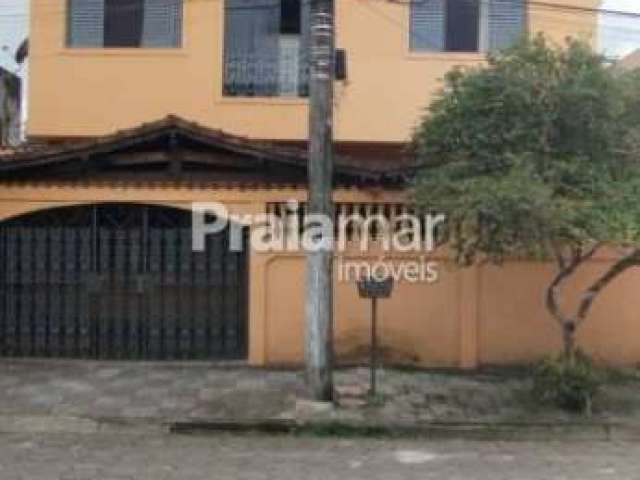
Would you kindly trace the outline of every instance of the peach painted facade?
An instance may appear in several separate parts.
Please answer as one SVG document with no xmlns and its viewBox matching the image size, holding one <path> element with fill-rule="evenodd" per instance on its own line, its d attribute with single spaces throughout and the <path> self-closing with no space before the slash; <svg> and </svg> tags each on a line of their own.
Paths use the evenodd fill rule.
<svg viewBox="0 0 640 480">
<path fill-rule="evenodd" d="M 182 48 L 171 50 L 133 49 L 66 49 L 66 0 L 32 1 L 29 135 L 36 138 L 100 136 L 174 114 L 210 127 L 254 139 L 301 140 L 306 138 L 307 105 L 304 99 L 264 98 L 230 98 L 222 96 L 223 40 L 223 1 L 185 0 Z M 381 303 L 381 338 L 385 361 L 426 367 L 475 368 L 482 365 L 525 363 L 560 350 L 560 331 L 544 310 L 543 292 L 552 272 L 550 265 L 514 261 L 499 269 L 487 266 L 457 271 L 442 251 L 428 258 L 439 263 L 440 280 L 432 285 L 401 283 L 391 299 Z M 473 66 L 483 62 L 483 55 L 465 53 L 410 53 L 408 41 L 409 8 L 407 2 L 375 0 L 337 0 L 338 46 L 348 53 L 348 81 L 336 84 L 336 138 L 343 142 L 406 142 L 423 109 L 439 86 L 443 75 L 455 65 Z M 268 204 L 307 199 L 302 187 L 248 188 L 193 187 L 174 182 L 146 181 L 143 175 L 139 181 L 49 181 L 3 182 L 0 186 L 0 221 L 28 213 L 71 205 L 122 202 L 189 208 L 192 202 L 222 202 L 234 213 L 265 213 Z M 249 253 L 248 362 L 253 365 L 299 365 L 303 360 L 304 318 L 304 256 L 296 253 L 268 254 Z M 597 358 L 613 364 L 632 364 L 640 362 L 637 314 L 640 306 L 632 301 L 640 273 L 628 273 L 597 301 L 591 318 L 579 335 L 581 345 Z M 368 348 L 369 304 L 358 297 L 355 283 L 336 281 L 336 352 L 343 362 L 362 360 Z M 595 42 L 596 14 L 531 5 L 527 22 L 530 33 L 542 31 L 559 43 L 567 36 L 582 36 Z M 402 203 L 408 201 L 407 192 L 366 186 L 336 190 L 336 202 L 363 204 Z M 399 255 L 389 258 L 375 248 L 362 255 L 352 248 L 335 260 L 381 259 L 398 262 L 412 257 Z M 585 283 L 605 267 L 606 259 L 595 259 L 583 271 L 576 283 Z M 597 8 L 598 0 L 546 0 L 550 3 Z"/>
<path fill-rule="evenodd" d="M 222 96 L 224 1 L 204 0 L 184 0 L 182 48 L 162 50 L 154 49 L 66 49 L 66 0 L 31 1 L 29 136 L 98 136 L 174 114 L 229 133 L 258 139 L 301 140 L 307 136 L 307 102 L 303 99 L 269 98 L 230 98 Z M 483 61 L 482 53 L 411 53 L 409 46 L 409 2 L 386 0 L 337 0 L 337 46 L 346 50 L 348 59 L 348 81 L 337 83 L 335 126 L 336 140 L 354 142 L 405 142 L 432 95 L 440 86 L 443 75 L 455 65 L 473 66 Z M 570 36 L 595 40 L 597 16 L 593 13 L 538 6 L 533 2 L 528 11 L 527 26 L 530 33 L 543 32 L 557 43 Z M 582 8 L 598 7 L 600 0 L 547 0 L 547 4 L 571 5 Z"/>
</svg>

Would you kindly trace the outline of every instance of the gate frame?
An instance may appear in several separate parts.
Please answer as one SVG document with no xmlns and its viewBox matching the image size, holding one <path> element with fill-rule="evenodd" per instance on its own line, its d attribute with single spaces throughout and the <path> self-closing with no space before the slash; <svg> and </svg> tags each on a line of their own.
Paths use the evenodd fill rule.
<svg viewBox="0 0 640 480">
<path fill-rule="evenodd" d="M 141 201 L 118 202 L 108 201 L 100 202 L 38 202 L 38 206 L 43 208 L 31 208 L 33 204 L 23 204 L 25 208 L 23 212 L 12 215 L 0 215 L 1 224 L 22 219 L 28 219 L 32 216 L 43 215 L 57 212 L 64 215 L 64 210 L 70 209 L 87 210 L 83 214 L 87 215 L 87 227 L 92 231 L 90 240 L 91 251 L 89 279 L 84 279 L 91 283 L 92 279 L 115 273 L 101 273 L 97 271 L 99 259 L 95 249 L 99 241 L 97 237 L 100 227 L 96 222 L 98 218 L 97 214 L 99 207 L 116 206 L 126 207 L 135 210 L 141 210 L 134 212 L 144 219 L 142 224 L 135 226 L 148 233 L 150 227 L 149 208 L 172 210 L 187 215 L 192 211 L 183 205 L 152 203 Z M 240 289 L 237 300 L 237 336 L 238 345 L 236 351 L 232 356 L 233 360 L 244 361 L 248 360 L 249 352 L 250 311 L 248 303 L 250 296 L 250 251 L 245 251 L 248 247 L 247 236 L 245 231 L 244 240 L 244 250 L 241 254 L 241 259 L 238 263 L 238 285 L 244 287 Z M 95 337 L 90 342 L 90 348 L 89 359 L 98 359 L 96 349 L 99 341 Z M 89 311 L 94 310 L 92 298 L 95 293 L 89 284 L 86 292 Z M 141 268 L 148 270 L 149 266 L 148 251 L 141 254 Z M 85 356 L 71 357 L 46 355 L 42 358 L 81 359 Z M 202 361 L 224 361 L 229 360 L 224 353 L 218 358 L 203 359 Z M 189 359 L 183 360 L 170 358 L 162 361 L 199 361 L 196 359 Z M 90 339 L 94 336 L 92 326 L 88 334 Z M 151 274 L 150 272 L 131 274 L 135 276 Z M 3 203 L 0 199 L 0 214 L 2 213 Z M 63 230 L 68 227 L 62 224 L 58 227 Z M 70 223 L 68 229 L 78 225 Z M 228 253 L 224 253 L 221 258 L 227 258 Z M 155 361 L 141 357 L 143 361 Z M 178 231 L 184 227 L 174 226 Z M 144 233 L 140 241 L 145 242 Z M 123 360 L 133 360 L 127 357 Z M 47 208 L 42 204 L 49 204 Z M 118 360 L 110 358 L 106 360 Z"/>
</svg>

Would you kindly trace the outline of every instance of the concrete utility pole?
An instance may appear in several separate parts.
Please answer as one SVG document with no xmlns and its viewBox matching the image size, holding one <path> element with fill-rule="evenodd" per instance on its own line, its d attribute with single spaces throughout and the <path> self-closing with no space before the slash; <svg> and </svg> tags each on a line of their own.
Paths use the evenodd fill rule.
<svg viewBox="0 0 640 480">
<path fill-rule="evenodd" d="M 334 213 L 332 194 L 333 186 L 333 89 L 335 48 L 334 29 L 334 0 L 310 0 L 310 79 L 309 150 L 308 181 L 309 187 L 308 215 L 321 215 L 333 220 Z M 306 343 L 306 358 L 307 380 L 310 397 L 317 401 L 332 401 L 333 395 L 333 238 L 331 248 L 307 253 Z"/>
</svg>

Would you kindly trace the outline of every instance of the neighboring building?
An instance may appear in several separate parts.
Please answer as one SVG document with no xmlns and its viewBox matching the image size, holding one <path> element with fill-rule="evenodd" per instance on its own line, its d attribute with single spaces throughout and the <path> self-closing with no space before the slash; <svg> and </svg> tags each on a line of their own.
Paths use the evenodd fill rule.
<svg viewBox="0 0 640 480">
<path fill-rule="evenodd" d="M 209 1 L 153 0 L 33 0 L 30 44 L 29 146 L 0 156 L 0 294 L 0 355 L 159 359 L 246 359 L 253 365 L 299 364 L 303 359 L 304 317 L 304 255 L 299 252 L 229 252 L 230 229 L 208 237 L 205 253 L 193 252 L 190 209 L 193 202 L 221 202 L 236 215 L 273 213 L 287 220 L 288 200 L 306 201 L 307 70 L 306 3 L 293 0 L 231 0 Z M 539 4 L 522 0 L 422 0 L 416 3 L 372 0 L 337 0 L 337 43 L 346 58 L 346 77 L 337 82 L 335 126 L 337 145 L 335 196 L 338 216 L 365 211 L 393 218 L 409 211 L 407 188 L 415 168 L 405 143 L 445 73 L 455 65 L 478 66 L 488 50 L 508 46 L 522 34 L 543 31 L 560 43 L 569 35 L 594 37 L 597 16 L 583 8 L 599 6 L 596 0 L 548 0 Z M 441 253 L 434 257 L 443 263 L 441 281 L 435 284 L 398 284 L 392 298 L 381 305 L 381 335 L 386 360 L 423 366 L 470 367 L 486 364 L 528 361 L 556 350 L 558 336 L 532 288 L 541 288 L 544 271 L 537 266 L 507 266 L 501 275 L 488 267 L 455 274 L 447 268 L 448 258 Z M 336 345 L 339 359 L 358 360 L 368 345 L 368 310 L 351 282 L 336 282 Z M 592 331 L 585 329 L 586 342 L 611 361 L 632 363 L 640 360 L 635 338 L 610 325 L 610 316 L 595 311 Z M 352 236 L 344 260 L 422 260 L 416 253 L 387 257 L 377 246 L 360 253 Z M 597 327 L 624 334 L 615 344 L 602 344 Z M 630 323 L 631 309 L 614 320 Z"/>
<path fill-rule="evenodd" d="M 0 67 L 0 146 L 8 146 L 17 145 L 21 139 L 21 96 L 22 88 L 20 78 L 14 74 Z"/>
<path fill-rule="evenodd" d="M 619 60 L 616 63 L 617 66 L 628 70 L 634 70 L 640 68 L 640 49 L 637 49 Z"/>
</svg>

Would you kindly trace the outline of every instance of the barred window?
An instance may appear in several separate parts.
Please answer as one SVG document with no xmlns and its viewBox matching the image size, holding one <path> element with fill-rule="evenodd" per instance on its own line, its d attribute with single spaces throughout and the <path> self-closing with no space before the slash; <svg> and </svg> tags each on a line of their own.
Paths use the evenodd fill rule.
<svg viewBox="0 0 640 480">
<path fill-rule="evenodd" d="M 225 0 L 225 39 L 224 94 L 228 96 L 259 97 L 304 97 L 308 95 L 308 82 L 309 12 L 309 0 Z"/>
</svg>

